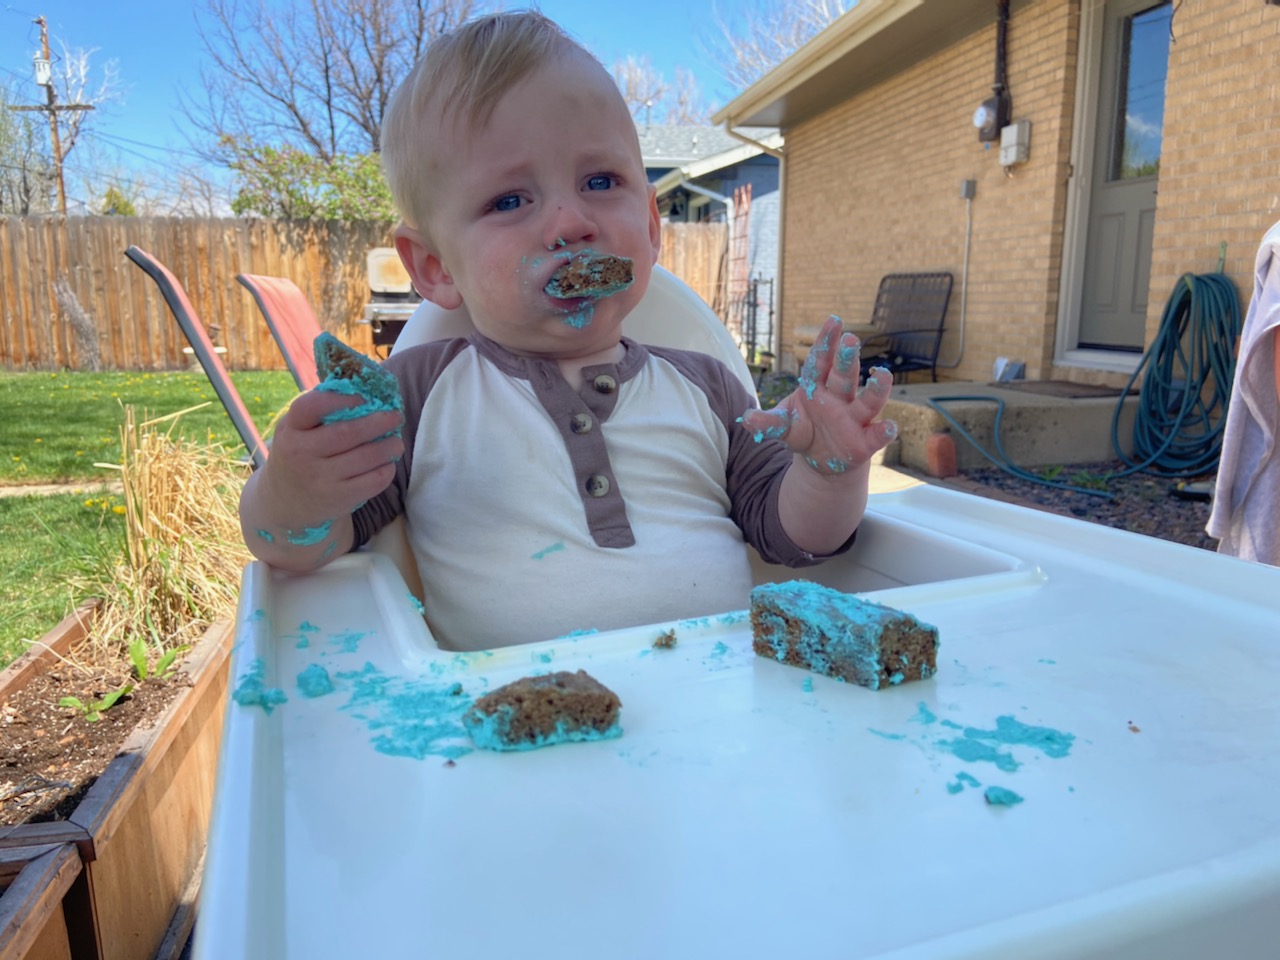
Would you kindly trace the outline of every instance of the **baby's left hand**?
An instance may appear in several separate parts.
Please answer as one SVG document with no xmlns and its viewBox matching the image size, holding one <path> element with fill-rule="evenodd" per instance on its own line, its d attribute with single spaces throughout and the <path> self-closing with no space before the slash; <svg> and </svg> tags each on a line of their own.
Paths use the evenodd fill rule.
<svg viewBox="0 0 1280 960">
<path fill-rule="evenodd" d="M 897 436 L 897 424 L 891 420 L 877 420 L 889 396 L 894 378 L 888 370 L 874 367 L 862 389 L 858 390 L 860 340 L 852 333 L 842 333 L 842 323 L 838 317 L 828 317 L 812 347 L 801 372 L 799 387 L 770 411 L 752 409 L 742 417 L 743 426 L 754 434 L 757 442 L 767 437 L 780 439 L 817 473 L 833 477 L 861 466 Z"/>
</svg>

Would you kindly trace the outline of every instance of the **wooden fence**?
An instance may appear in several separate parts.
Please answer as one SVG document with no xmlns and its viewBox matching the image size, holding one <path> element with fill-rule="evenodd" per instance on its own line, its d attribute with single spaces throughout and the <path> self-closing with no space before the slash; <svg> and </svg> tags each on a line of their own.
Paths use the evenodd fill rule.
<svg viewBox="0 0 1280 960">
<path fill-rule="evenodd" d="M 0 219 L 0 369 L 82 369 L 94 339 L 103 369 L 160 370 L 183 367 L 186 342 L 154 283 L 123 255 L 130 244 L 144 249 L 173 271 L 205 325 L 218 327 L 216 341 L 228 349 L 223 359 L 232 370 L 286 369 L 252 297 L 235 279 L 238 272 L 289 277 L 305 292 L 322 327 L 367 353 L 373 348 L 368 326 L 360 322 L 368 296 L 364 257 L 371 248 L 390 245 L 390 230 L 385 224 L 223 219 L 44 216 Z M 664 224 L 661 263 L 686 281 L 714 307 L 723 300 L 725 225 Z M 80 329 L 60 304 L 54 289 L 63 280 L 92 324 L 91 330 Z"/>
</svg>

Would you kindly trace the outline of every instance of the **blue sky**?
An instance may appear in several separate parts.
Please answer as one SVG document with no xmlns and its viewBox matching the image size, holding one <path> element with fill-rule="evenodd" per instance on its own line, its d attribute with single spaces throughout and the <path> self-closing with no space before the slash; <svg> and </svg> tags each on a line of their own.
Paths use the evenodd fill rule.
<svg viewBox="0 0 1280 960">
<path fill-rule="evenodd" d="M 203 5 L 162 0 L 0 0 L 0 76 L 20 102 L 44 102 L 44 89 L 35 85 L 30 58 L 39 47 L 39 29 L 32 21 L 41 13 L 47 18 L 55 57 L 63 40 L 69 48 L 96 48 L 94 66 L 116 59 L 124 95 L 121 102 L 112 104 L 94 116 L 93 130 L 98 147 L 115 150 L 120 164 L 132 167 L 186 158 L 185 120 L 179 107 L 178 90 L 184 85 L 195 91 L 199 85 L 199 70 L 205 55 L 196 29 L 194 11 Z M 677 65 L 693 70 L 709 108 L 729 99 L 697 39 L 713 31 L 713 0 L 645 0 L 643 16 L 633 12 L 632 5 L 596 0 L 542 0 L 539 7 L 592 50 L 607 66 L 630 55 L 649 58 L 655 68 L 673 84 Z M 736 0 L 716 0 L 721 10 L 732 10 Z"/>
</svg>

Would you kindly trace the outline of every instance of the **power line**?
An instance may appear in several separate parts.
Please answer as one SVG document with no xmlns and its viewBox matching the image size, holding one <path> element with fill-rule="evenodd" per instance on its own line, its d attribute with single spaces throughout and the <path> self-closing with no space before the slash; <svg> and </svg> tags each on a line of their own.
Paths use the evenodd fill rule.
<svg viewBox="0 0 1280 960">
<path fill-rule="evenodd" d="M 187 150 L 139 141 L 111 134 L 95 131 L 90 134 L 111 143 L 124 143 L 164 152 L 170 154 L 177 154 L 206 162 L 205 156 Z"/>
</svg>

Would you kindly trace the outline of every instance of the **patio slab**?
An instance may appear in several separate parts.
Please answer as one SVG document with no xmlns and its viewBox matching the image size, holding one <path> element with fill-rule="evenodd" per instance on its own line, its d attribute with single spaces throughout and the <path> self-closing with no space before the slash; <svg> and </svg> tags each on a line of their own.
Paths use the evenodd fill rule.
<svg viewBox="0 0 1280 960">
<path fill-rule="evenodd" d="M 934 432 L 947 431 L 953 435 L 958 469 L 965 471 L 993 465 L 974 445 L 957 432 L 929 401 L 938 399 L 946 411 L 983 448 L 998 457 L 995 432 L 997 412 L 1002 411 L 999 438 L 1004 453 L 1018 466 L 1027 467 L 1098 462 L 1117 458 L 1112 439 L 1112 427 L 1118 405 L 1121 409 L 1117 434 L 1126 455 L 1132 451 L 1132 431 L 1138 395 L 1116 396 L 1065 397 L 986 383 L 953 382 L 895 384 L 883 415 L 898 422 L 900 436 L 883 454 L 882 463 L 929 472 L 927 443 Z"/>
</svg>

